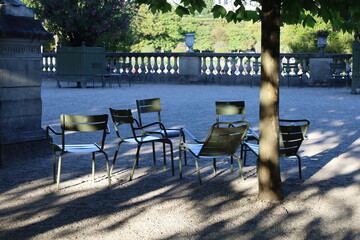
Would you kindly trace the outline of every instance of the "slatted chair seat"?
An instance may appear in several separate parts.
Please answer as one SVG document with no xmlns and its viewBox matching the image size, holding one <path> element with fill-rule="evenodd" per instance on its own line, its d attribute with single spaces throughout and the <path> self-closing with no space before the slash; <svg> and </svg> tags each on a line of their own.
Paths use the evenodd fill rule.
<svg viewBox="0 0 360 240">
<path fill-rule="evenodd" d="M 107 124 L 108 120 L 108 114 L 98 115 L 67 115 L 63 114 L 60 116 L 61 126 L 61 132 L 55 131 L 52 127 L 48 126 L 46 128 L 47 137 L 48 141 L 53 147 L 53 172 L 54 180 L 57 184 L 57 189 L 59 189 L 60 181 L 62 158 L 64 154 L 69 153 L 92 153 L 92 171 L 93 179 L 95 179 L 95 153 L 102 153 L 105 157 L 107 171 L 107 175 L 109 187 L 111 187 L 110 170 L 109 166 L 108 157 L 104 150 L 105 139 L 108 132 L 108 128 Z M 65 144 L 68 142 L 68 138 L 70 138 L 75 134 L 80 132 L 99 132 L 101 139 L 99 143 L 83 144 Z M 61 136 L 61 144 L 53 143 L 50 133 Z M 58 162 L 57 173 L 56 172 L 56 161 Z M 57 152 L 60 152 L 58 159 L 57 158 Z M 66 134 L 71 131 L 74 134 Z"/>
<path fill-rule="evenodd" d="M 102 149 L 95 144 L 78 144 L 76 145 L 65 145 L 63 150 L 64 152 L 79 153 L 84 153 L 95 152 L 100 150 Z"/>
<path fill-rule="evenodd" d="M 348 89 L 351 84 L 351 78 L 349 72 L 349 71 L 347 68 L 346 63 L 338 62 L 336 63 L 330 63 L 329 65 L 330 77 L 328 81 L 328 87 L 330 87 L 332 81 L 334 85 L 334 89 L 336 87 L 336 83 L 345 83 L 345 84 Z"/>
<path fill-rule="evenodd" d="M 246 115 L 245 101 L 217 101 L 215 102 L 216 114 L 216 122 L 220 122 L 221 118 L 232 116 L 235 116 L 230 120 L 235 121 L 244 120 L 246 119 L 245 115 Z M 247 142 L 253 140 L 257 141 L 259 140 L 259 136 L 250 126 L 249 128 L 245 138 Z M 234 117 L 236 118 L 238 119 L 234 119 Z"/>
<path fill-rule="evenodd" d="M 279 122 L 280 139 L 279 140 L 279 157 L 285 157 L 296 156 L 298 160 L 299 176 L 300 180 L 302 178 L 301 167 L 301 159 L 299 155 L 298 156 L 298 151 L 304 139 L 306 139 L 306 136 L 310 123 L 308 120 L 288 120 L 280 119 Z M 246 155 L 247 151 L 252 151 L 258 158 L 259 152 L 259 145 L 254 143 L 244 142 L 241 148 L 241 156 L 244 160 L 244 163 L 246 163 Z"/>
<path fill-rule="evenodd" d="M 122 109 L 118 110 L 110 108 L 110 111 L 116 133 L 120 140 L 118 144 L 116 149 L 111 167 L 110 172 L 113 170 L 120 147 L 121 144 L 125 142 L 137 144 L 137 151 L 132 170 L 131 171 L 129 180 L 132 181 L 135 169 L 138 164 L 139 160 L 139 155 L 141 146 L 146 143 L 151 143 L 153 152 L 154 167 L 156 170 L 155 144 L 155 142 L 159 142 L 163 144 L 163 148 L 164 168 L 166 168 L 166 159 L 165 144 L 170 145 L 171 157 L 172 175 L 174 175 L 174 168 L 173 149 L 172 142 L 166 137 L 167 135 L 165 128 L 162 123 L 158 122 L 154 122 L 146 125 L 142 125 L 134 118 L 130 109 Z M 124 137 L 120 132 L 120 126 L 127 125 L 131 128 L 131 136 Z M 159 130 L 165 131 L 165 135 L 154 135 L 150 133 L 146 129 L 153 127 L 157 126 Z"/>
<path fill-rule="evenodd" d="M 298 86 L 299 88 L 302 84 L 302 75 L 303 74 L 299 73 L 299 63 L 297 62 L 292 63 L 288 62 L 289 63 L 282 63 L 282 68 L 286 78 L 287 78 L 287 86 L 290 87 L 290 78 L 294 78 L 298 79 Z"/>
<path fill-rule="evenodd" d="M 207 137 L 204 142 L 200 141 L 190 133 L 187 129 L 183 128 L 181 130 L 181 134 L 184 138 L 179 137 L 181 141 L 179 147 L 179 162 L 180 178 L 182 178 L 182 153 L 188 151 L 196 158 L 195 163 L 198 176 L 200 184 L 202 183 L 198 161 L 201 158 L 209 159 L 213 159 L 214 174 L 216 174 L 216 158 L 225 157 L 231 157 L 231 170 L 233 170 L 233 156 L 238 160 L 239 170 L 239 174 L 242 178 L 242 164 L 240 156 L 235 154 L 241 143 L 244 139 L 249 126 L 249 122 L 245 120 L 244 121 L 228 122 L 218 122 L 212 125 Z M 185 140 L 187 137 L 191 142 Z"/>
<path fill-rule="evenodd" d="M 141 125 L 145 124 L 147 122 L 154 122 L 154 120 L 161 123 L 165 125 L 162 121 L 161 114 L 162 109 L 161 102 L 160 98 L 152 98 L 150 99 L 146 99 L 136 100 L 136 102 L 139 124 Z M 180 129 L 172 128 L 166 128 L 166 126 L 164 131 L 163 129 L 157 130 L 149 130 L 148 134 L 160 134 L 165 138 L 172 138 L 179 137 L 180 135 Z M 185 153 L 185 165 L 187 164 L 186 155 Z"/>
</svg>

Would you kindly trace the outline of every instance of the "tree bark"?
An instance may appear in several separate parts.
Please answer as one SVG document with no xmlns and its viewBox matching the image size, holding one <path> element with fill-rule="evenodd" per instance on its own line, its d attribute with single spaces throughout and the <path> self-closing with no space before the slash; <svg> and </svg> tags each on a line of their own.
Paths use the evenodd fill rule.
<svg viewBox="0 0 360 240">
<path fill-rule="evenodd" d="M 280 168 L 278 148 L 279 148 L 279 67 L 280 45 L 280 0 L 262 0 L 261 27 L 261 31 L 262 35 L 261 40 L 261 60 L 262 64 L 261 69 L 260 98 L 260 133 L 258 169 L 259 193 L 259 198 L 265 200 L 282 200 L 283 196 L 281 185 Z"/>
</svg>

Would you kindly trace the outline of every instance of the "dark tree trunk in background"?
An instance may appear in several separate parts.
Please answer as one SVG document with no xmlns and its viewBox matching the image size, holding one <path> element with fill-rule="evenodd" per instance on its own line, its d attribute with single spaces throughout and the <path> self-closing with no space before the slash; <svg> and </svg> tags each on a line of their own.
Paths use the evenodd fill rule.
<svg viewBox="0 0 360 240">
<path fill-rule="evenodd" d="M 261 35 L 262 33 L 261 44 L 262 48 L 261 55 L 262 66 L 261 71 L 260 96 L 260 142 L 258 167 L 259 195 L 260 199 L 269 200 L 281 200 L 283 197 L 281 185 L 280 169 L 278 149 L 279 141 L 278 127 L 279 115 L 279 66 L 280 44 L 280 0 L 262 0 L 261 28 Z"/>
</svg>

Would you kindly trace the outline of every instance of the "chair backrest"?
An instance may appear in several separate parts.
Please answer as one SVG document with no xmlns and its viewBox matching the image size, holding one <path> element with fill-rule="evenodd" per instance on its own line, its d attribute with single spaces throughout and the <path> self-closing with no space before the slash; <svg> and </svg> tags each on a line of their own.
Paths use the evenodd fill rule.
<svg viewBox="0 0 360 240">
<path fill-rule="evenodd" d="M 341 63 L 331 63 L 329 64 L 329 68 L 331 76 L 334 76 L 339 75 L 343 73 L 346 73 L 346 65 L 347 64 L 339 62 Z"/>
<path fill-rule="evenodd" d="M 137 121 L 133 118 L 133 117 L 132 113 L 130 109 L 122 109 L 118 110 L 110 108 L 109 109 L 114 126 L 116 133 L 119 138 L 123 138 L 120 136 L 119 127 L 119 126 L 123 124 L 127 124 L 131 125 L 132 130 L 134 128 L 133 123 Z"/>
<path fill-rule="evenodd" d="M 308 120 L 286 120 L 280 119 L 279 122 L 280 135 L 279 148 L 279 155 L 282 156 L 289 156 L 296 155 L 301 145 L 301 144 L 306 137 L 306 134 L 308 130 L 310 123 Z"/>
<path fill-rule="evenodd" d="M 287 75 L 291 75 L 290 74 L 292 71 L 294 75 L 297 74 L 298 70 L 299 70 L 298 63 L 296 62 L 292 63 L 282 63 L 283 72 Z"/>
<path fill-rule="evenodd" d="M 245 139 L 245 135 L 247 131 L 249 126 L 249 122 L 245 120 L 241 121 L 231 122 L 218 122 L 213 124 L 207 137 L 199 153 L 199 156 L 216 156 L 231 155 L 235 153 L 239 147 L 241 143 L 241 141 Z"/>
<path fill-rule="evenodd" d="M 61 123 L 62 135 L 62 142 L 63 148 L 64 150 L 65 142 L 65 138 L 66 134 L 65 133 L 66 131 L 79 132 L 86 132 L 103 131 L 101 143 L 101 149 L 103 149 L 104 144 L 107 130 L 108 128 L 107 124 L 108 122 L 108 116 L 107 114 L 99 115 L 71 115 L 61 114 L 60 119 Z"/>
<path fill-rule="evenodd" d="M 149 113 L 153 113 L 157 114 L 158 121 L 161 122 L 161 114 L 160 116 L 161 109 L 160 98 L 151 98 L 153 99 L 148 99 L 136 100 L 137 110 L 138 114 L 138 118 L 140 125 L 143 125 L 142 116 L 142 114 Z"/>
<path fill-rule="evenodd" d="M 220 116 L 223 115 L 240 115 L 241 118 L 235 119 L 238 120 L 245 120 L 245 112 L 246 114 L 245 107 L 245 102 L 243 101 L 217 101 L 215 102 L 216 112 L 216 122 L 219 122 L 220 120 Z"/>
</svg>

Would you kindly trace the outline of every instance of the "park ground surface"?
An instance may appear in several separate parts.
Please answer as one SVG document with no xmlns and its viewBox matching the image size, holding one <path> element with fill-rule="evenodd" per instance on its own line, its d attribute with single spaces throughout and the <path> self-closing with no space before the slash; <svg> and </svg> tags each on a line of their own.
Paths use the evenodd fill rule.
<svg viewBox="0 0 360 240">
<path fill-rule="evenodd" d="M 257 200 L 258 186 L 254 157 L 249 158 L 248 165 L 243 168 L 245 179 L 239 179 L 237 172 L 230 172 L 229 159 L 218 159 L 218 175 L 213 175 L 210 161 L 200 160 L 203 185 L 198 184 L 193 158 L 188 157 L 188 165 L 184 167 L 183 180 L 178 177 L 178 140 L 174 139 L 175 161 L 175 176 L 171 175 L 170 160 L 167 168 L 163 170 L 161 145 L 157 147 L 157 170 L 153 168 L 151 145 L 142 147 L 139 166 L 136 170 L 133 182 L 128 180 L 135 153 L 135 145 L 122 145 L 112 176 L 112 189 L 107 188 L 105 161 L 101 155 L 97 156 L 95 182 L 91 176 L 91 155 L 66 155 L 63 162 L 60 190 L 56 190 L 52 174 L 52 157 L 23 160 L 27 164 L 20 163 L 0 170 L 0 239 L 239 239 L 360 239 L 360 95 L 351 95 L 349 89 L 339 88 L 281 88 L 280 89 L 280 117 L 284 119 L 307 119 L 311 122 L 308 137 L 301 148 L 303 180 L 299 180 L 296 159 L 281 159 L 281 170 L 285 200 L 281 202 L 270 202 Z M 69 87 L 57 88 L 54 80 L 45 80 L 42 87 L 43 114 L 42 127 L 49 125 L 59 128 L 59 114 L 95 114 L 108 113 L 108 108 L 123 109 L 132 109 L 136 117 L 135 99 L 160 97 L 163 106 L 162 119 L 167 128 L 185 127 L 196 136 L 203 139 L 215 119 L 215 100 L 242 100 L 246 101 L 247 117 L 254 129 L 258 129 L 259 87 L 234 86 L 133 84 L 132 88 L 125 84 L 121 87 L 106 88 L 94 87 L 83 89 Z M 112 160 L 118 140 L 110 123 L 111 132 L 106 139 L 106 151 Z"/>
</svg>

